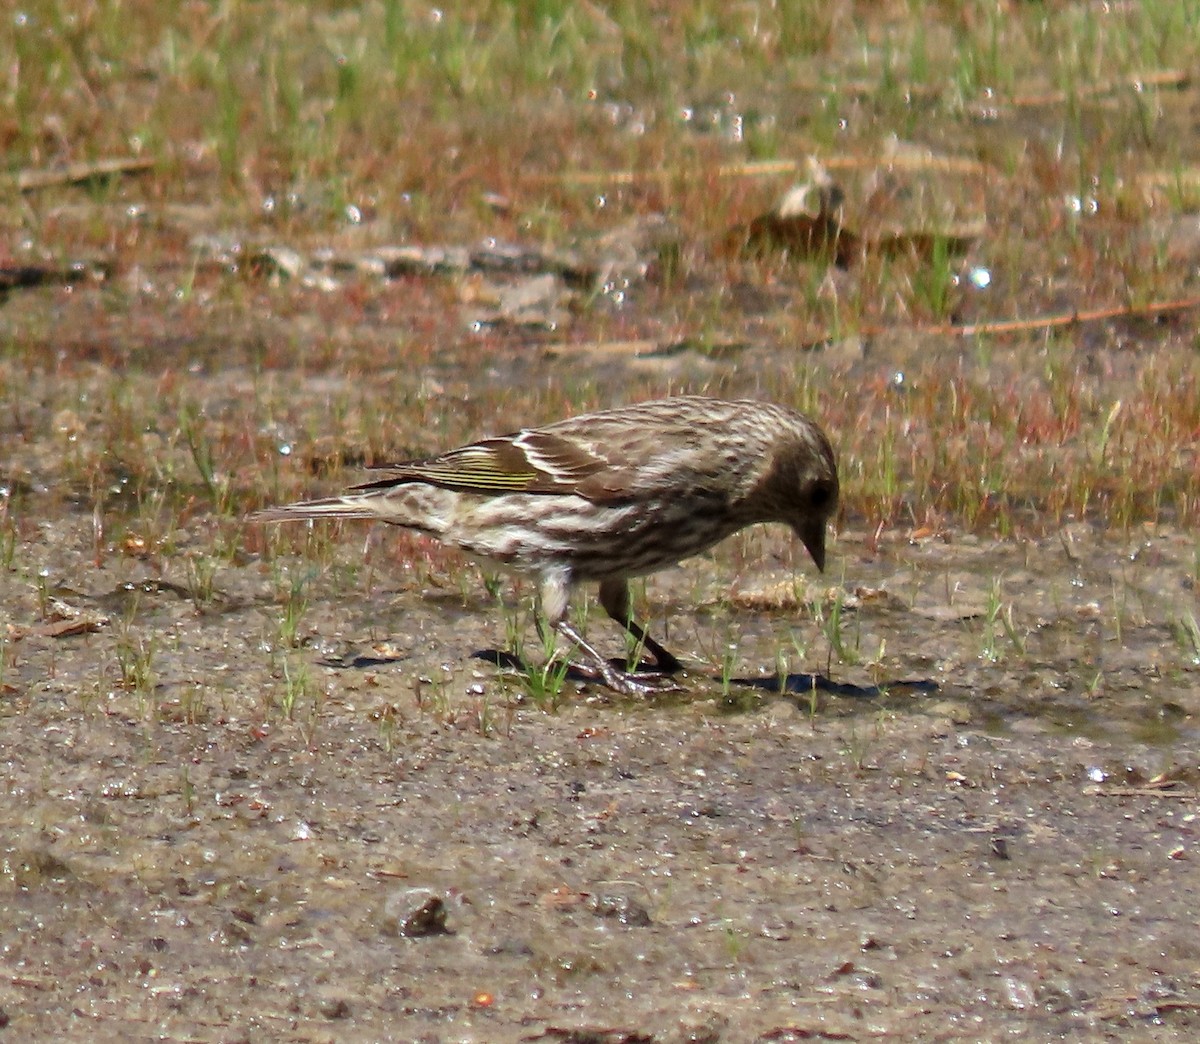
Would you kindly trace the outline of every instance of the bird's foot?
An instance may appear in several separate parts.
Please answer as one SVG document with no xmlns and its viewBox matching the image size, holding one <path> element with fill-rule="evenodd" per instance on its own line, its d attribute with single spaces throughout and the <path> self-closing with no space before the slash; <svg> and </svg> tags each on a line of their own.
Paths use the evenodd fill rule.
<svg viewBox="0 0 1200 1044">
<path fill-rule="evenodd" d="M 602 684 L 622 696 L 642 697 L 682 690 L 682 685 L 660 670 L 634 672 L 620 669 L 610 662 L 602 661 L 597 663 L 572 661 L 569 665 L 571 673 Z"/>
<path fill-rule="evenodd" d="M 652 672 L 633 672 L 621 669 L 605 658 L 576 631 L 567 620 L 559 620 L 555 625 L 556 630 L 576 646 L 585 658 L 585 662 L 572 662 L 569 666 L 577 674 L 601 682 L 617 693 L 629 696 L 641 696 L 678 690 L 680 686 L 665 675 L 671 672 L 682 669 L 682 665 L 668 652 L 638 629 L 631 631 L 639 640 L 643 640 L 645 648 L 656 661 Z"/>
<path fill-rule="evenodd" d="M 633 673 L 614 671 L 603 680 L 607 687 L 622 696 L 637 697 L 650 697 L 683 690 L 682 686 L 668 675 L 653 673 Z"/>
</svg>

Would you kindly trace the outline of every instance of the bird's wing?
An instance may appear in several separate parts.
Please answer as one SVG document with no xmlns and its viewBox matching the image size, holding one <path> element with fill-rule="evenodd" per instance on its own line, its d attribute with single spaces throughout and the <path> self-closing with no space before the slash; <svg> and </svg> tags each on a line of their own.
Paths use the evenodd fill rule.
<svg viewBox="0 0 1200 1044">
<path fill-rule="evenodd" d="M 601 474 L 611 466 L 606 458 L 575 440 L 537 429 L 530 429 L 508 436 L 486 439 L 429 459 L 381 466 L 387 477 L 355 487 L 356 491 L 381 490 L 416 481 L 459 491 L 493 495 L 506 493 L 573 494 L 585 495 L 580 488 L 581 483 Z"/>
</svg>

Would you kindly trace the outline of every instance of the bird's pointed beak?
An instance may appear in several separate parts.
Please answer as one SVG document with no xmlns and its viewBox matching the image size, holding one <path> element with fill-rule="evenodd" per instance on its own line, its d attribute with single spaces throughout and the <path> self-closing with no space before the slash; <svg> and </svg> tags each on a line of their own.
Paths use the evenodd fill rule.
<svg viewBox="0 0 1200 1044">
<path fill-rule="evenodd" d="M 826 555 L 826 523 L 823 518 L 818 521 L 803 527 L 795 527 L 797 535 L 807 549 L 818 569 L 823 572 L 825 567 Z"/>
</svg>

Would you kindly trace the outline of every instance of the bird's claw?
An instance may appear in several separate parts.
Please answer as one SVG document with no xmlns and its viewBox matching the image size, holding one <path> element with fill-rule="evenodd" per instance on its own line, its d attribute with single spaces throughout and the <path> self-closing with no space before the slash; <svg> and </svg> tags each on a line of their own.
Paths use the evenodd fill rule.
<svg viewBox="0 0 1200 1044">
<path fill-rule="evenodd" d="M 683 691 L 683 686 L 669 676 L 658 674 L 648 674 L 644 675 L 626 675 L 622 681 L 622 686 L 628 686 L 627 690 L 623 688 L 617 690 L 624 695 L 648 697 Z"/>
<path fill-rule="evenodd" d="M 670 676 L 659 672 L 634 673 L 610 669 L 609 673 L 603 676 L 603 682 L 616 692 L 625 696 L 639 696 L 643 697 L 662 694 L 681 690 L 682 686 Z"/>
<path fill-rule="evenodd" d="M 641 697 L 682 690 L 681 686 L 668 675 L 660 671 L 632 672 L 618 669 L 610 663 L 596 664 L 576 661 L 569 664 L 571 672 L 587 679 L 601 683 L 620 695 L 625 696 Z"/>
</svg>

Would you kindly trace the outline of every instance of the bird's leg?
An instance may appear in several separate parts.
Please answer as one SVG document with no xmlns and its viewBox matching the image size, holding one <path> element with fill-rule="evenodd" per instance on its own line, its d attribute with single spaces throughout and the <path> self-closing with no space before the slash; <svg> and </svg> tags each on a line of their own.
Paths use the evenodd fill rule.
<svg viewBox="0 0 1200 1044">
<path fill-rule="evenodd" d="M 640 645 L 653 657 L 656 670 L 664 675 L 683 671 L 683 666 L 677 658 L 647 634 L 645 630 L 632 617 L 628 585 L 624 578 L 602 580 L 599 586 L 599 602 L 610 617 L 628 631 Z"/>
<path fill-rule="evenodd" d="M 638 675 L 616 669 L 585 639 L 567 619 L 569 588 L 569 574 L 550 574 L 543 577 L 540 587 L 542 611 L 547 621 L 555 630 L 583 653 L 588 663 L 571 662 L 571 667 L 588 677 L 601 680 L 610 688 L 623 695 L 638 696 L 671 689 L 675 686 L 661 675 Z M 540 635 L 542 626 L 539 618 L 538 625 Z"/>
<path fill-rule="evenodd" d="M 561 634 L 582 650 L 588 650 L 599 662 L 601 659 L 598 653 L 571 626 L 561 626 L 555 622 L 554 627 L 556 633 Z M 541 614 L 535 616 L 535 625 L 539 639 L 549 658 L 553 659 L 557 654 L 554 641 L 548 633 Z M 604 680 L 602 668 L 591 663 L 583 663 L 568 660 L 568 668 L 592 680 Z"/>
<path fill-rule="evenodd" d="M 579 633 L 565 618 L 554 625 L 556 630 L 577 647 L 590 662 L 586 664 L 572 663 L 572 668 L 592 677 L 597 677 L 613 690 L 626 696 L 641 696 L 670 690 L 678 687 L 663 675 L 657 674 L 644 675 L 617 670 L 591 645 Z"/>
</svg>

